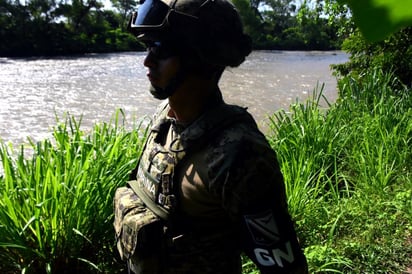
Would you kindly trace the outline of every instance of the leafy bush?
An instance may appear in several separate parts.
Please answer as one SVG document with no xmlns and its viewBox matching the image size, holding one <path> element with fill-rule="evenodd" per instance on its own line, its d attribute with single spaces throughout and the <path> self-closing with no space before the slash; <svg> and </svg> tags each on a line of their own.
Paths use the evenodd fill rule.
<svg viewBox="0 0 412 274">
<path fill-rule="evenodd" d="M 383 41 L 373 43 L 371 42 L 367 42 L 362 36 L 359 31 L 355 31 L 349 38 L 345 40 L 342 46 L 343 50 L 351 54 L 349 62 L 343 64 L 335 65 L 333 67 L 339 75 L 355 77 L 356 78 L 367 74 L 372 68 L 377 67 L 383 70 L 384 74 L 392 73 L 405 85 L 412 88 L 412 27 L 407 27 L 395 33 Z"/>
</svg>

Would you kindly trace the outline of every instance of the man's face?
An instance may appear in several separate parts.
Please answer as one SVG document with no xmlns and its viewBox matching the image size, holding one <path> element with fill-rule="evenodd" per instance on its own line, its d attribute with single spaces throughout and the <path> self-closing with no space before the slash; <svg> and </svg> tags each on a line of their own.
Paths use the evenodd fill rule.
<svg viewBox="0 0 412 274">
<path fill-rule="evenodd" d="M 170 82 L 176 75 L 179 70 L 180 66 L 180 60 L 173 48 L 160 42 L 151 42 L 147 44 L 147 55 L 144 61 L 144 65 L 148 68 L 147 76 L 152 86 L 159 88 L 164 89 L 168 86 Z"/>
</svg>

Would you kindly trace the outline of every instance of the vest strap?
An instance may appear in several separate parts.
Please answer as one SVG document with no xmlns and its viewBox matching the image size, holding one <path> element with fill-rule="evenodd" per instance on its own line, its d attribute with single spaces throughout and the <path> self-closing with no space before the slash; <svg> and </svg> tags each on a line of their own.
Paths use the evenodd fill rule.
<svg viewBox="0 0 412 274">
<path fill-rule="evenodd" d="M 129 185 L 137 195 L 141 198 L 145 205 L 159 217 L 164 220 L 166 221 L 169 219 L 169 215 L 170 215 L 168 211 L 159 205 L 155 204 L 157 203 L 151 199 L 139 186 L 139 184 L 137 180 L 127 181 Z"/>
</svg>

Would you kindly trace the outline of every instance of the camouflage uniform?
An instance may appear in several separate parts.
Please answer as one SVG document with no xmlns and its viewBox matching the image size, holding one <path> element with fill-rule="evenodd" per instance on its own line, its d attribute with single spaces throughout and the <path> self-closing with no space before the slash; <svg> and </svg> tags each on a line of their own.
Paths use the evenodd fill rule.
<svg viewBox="0 0 412 274">
<path fill-rule="evenodd" d="M 306 266 L 305 258 L 300 249 L 292 223 L 288 214 L 283 180 L 275 154 L 264 137 L 259 131 L 253 118 L 242 108 L 225 104 L 218 90 L 216 97 L 210 102 L 208 111 L 190 125 L 186 126 L 179 125 L 173 118 L 167 116 L 169 109 L 165 109 L 157 116 L 154 129 L 143 154 L 136 175 L 140 187 L 139 194 L 143 189 L 159 207 L 168 212 L 168 218 L 163 223 L 163 243 L 156 254 L 158 260 L 153 263 L 162 265 L 147 272 L 137 270 L 137 273 L 201 273 L 222 274 L 241 273 L 240 252 L 245 252 L 256 264 L 263 273 L 302 273 Z M 160 146 L 161 153 L 172 155 L 168 162 L 174 162 L 172 168 L 154 163 Z M 150 169 L 151 176 L 161 178 L 165 177 L 168 185 L 158 181 L 157 186 L 142 182 Z M 135 258 L 131 265 L 140 263 Z"/>
</svg>

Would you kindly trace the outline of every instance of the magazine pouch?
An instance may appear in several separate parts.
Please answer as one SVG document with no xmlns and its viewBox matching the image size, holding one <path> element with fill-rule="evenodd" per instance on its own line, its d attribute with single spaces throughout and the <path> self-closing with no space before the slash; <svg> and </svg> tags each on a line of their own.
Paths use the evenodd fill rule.
<svg viewBox="0 0 412 274">
<path fill-rule="evenodd" d="M 130 259 L 136 255 L 141 258 L 147 258 L 159 255 L 163 240 L 163 222 L 149 209 L 145 205 L 139 197 L 134 192 L 131 188 L 125 186 L 117 189 L 114 198 L 114 226 L 116 235 L 117 247 L 122 260 L 126 260 Z"/>
</svg>

